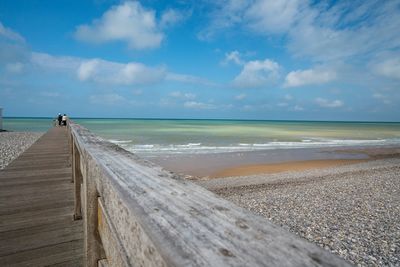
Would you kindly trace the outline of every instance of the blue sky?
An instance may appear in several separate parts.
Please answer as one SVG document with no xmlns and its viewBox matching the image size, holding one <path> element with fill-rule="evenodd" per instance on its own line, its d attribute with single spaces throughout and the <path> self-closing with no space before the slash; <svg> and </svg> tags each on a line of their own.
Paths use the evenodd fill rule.
<svg viewBox="0 0 400 267">
<path fill-rule="evenodd" d="M 5 116 L 52 116 L 60 112 L 75 117 L 195 118 L 334 120 L 400 121 L 400 1 L 325 1 L 287 0 L 155 1 L 131 1 L 1 0 L 0 5 L 0 104 L 4 109 Z"/>
</svg>

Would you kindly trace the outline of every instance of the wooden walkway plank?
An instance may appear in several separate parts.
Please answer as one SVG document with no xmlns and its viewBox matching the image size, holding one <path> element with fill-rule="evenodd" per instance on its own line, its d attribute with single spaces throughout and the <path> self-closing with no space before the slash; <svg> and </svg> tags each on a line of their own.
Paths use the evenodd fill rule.
<svg viewBox="0 0 400 267">
<path fill-rule="evenodd" d="M 1 216 L 0 220 L 2 220 L 6 217 L 5 222 L 8 218 L 8 222 L 12 218 L 14 224 L 10 224 L 0 223 L 0 235 L 17 230 L 20 231 L 24 231 L 25 229 L 29 229 L 33 227 L 42 226 L 46 225 L 70 223 L 70 216 L 69 212 L 71 207 L 66 208 L 60 208 L 50 209 L 42 211 L 38 211 L 33 213 L 29 212 L 20 213 L 9 215 Z M 26 220 L 27 216 L 32 215 L 31 220 Z"/>
<path fill-rule="evenodd" d="M 23 206 L 19 201 L 20 206 L 14 207 L 2 207 L 0 210 L 0 216 L 4 215 L 8 215 L 22 212 L 29 211 L 33 209 L 38 210 L 44 210 L 56 208 L 60 208 L 71 207 L 74 205 L 74 201 L 71 196 L 71 199 L 67 199 L 55 200 L 51 202 L 49 202 L 45 200 L 40 200 L 36 201 L 37 203 L 33 202 L 29 203 L 25 202 Z M 28 221 L 31 218 L 27 218 Z M 71 214 L 73 214 L 72 211 Z"/>
<path fill-rule="evenodd" d="M 17 267 L 26 266 L 69 266 L 73 267 L 78 266 L 82 266 L 83 257 L 82 252 L 83 254 L 82 246 L 83 240 L 79 239 L 68 242 L 60 243 L 56 245 L 40 247 L 36 249 L 24 251 L 19 253 L 9 255 L 2 258 L 4 266 L 19 266 Z M 74 265 L 63 265 L 69 262 L 74 262 Z"/>
<path fill-rule="evenodd" d="M 50 176 L 50 178 L 57 175 L 64 174 L 67 176 L 71 176 L 71 169 L 72 168 L 68 167 L 67 168 L 63 168 L 52 170 L 47 170 L 46 173 L 41 172 L 43 171 L 37 170 L 32 170 L 28 173 L 25 171 L 14 171 L 16 170 L 11 171 L 7 169 L 4 169 L 0 171 L 0 180 L 3 179 L 18 178 L 20 179 L 15 179 L 15 182 L 17 182 L 21 179 L 25 178 L 25 177 L 30 179 L 32 177 L 46 177 Z"/>
<path fill-rule="evenodd" d="M 74 185 L 71 181 L 72 177 L 70 148 L 68 143 L 67 130 L 63 128 L 52 128 L 15 160 L 8 165 L 5 169 L 0 171 L 0 266 L 82 266 L 83 250 L 83 232 L 82 221 L 73 221 L 74 199 Z"/>
</svg>

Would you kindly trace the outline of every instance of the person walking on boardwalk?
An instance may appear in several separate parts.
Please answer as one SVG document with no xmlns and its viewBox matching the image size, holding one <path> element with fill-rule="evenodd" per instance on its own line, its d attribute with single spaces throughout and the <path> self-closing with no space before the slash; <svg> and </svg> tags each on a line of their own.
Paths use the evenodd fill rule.
<svg viewBox="0 0 400 267">
<path fill-rule="evenodd" d="M 66 126 L 67 122 L 67 117 L 65 113 L 62 117 L 62 125 L 65 126 Z"/>
<path fill-rule="evenodd" d="M 61 113 L 59 113 L 57 118 L 58 122 L 58 125 L 61 126 L 62 121 L 62 117 Z"/>
</svg>

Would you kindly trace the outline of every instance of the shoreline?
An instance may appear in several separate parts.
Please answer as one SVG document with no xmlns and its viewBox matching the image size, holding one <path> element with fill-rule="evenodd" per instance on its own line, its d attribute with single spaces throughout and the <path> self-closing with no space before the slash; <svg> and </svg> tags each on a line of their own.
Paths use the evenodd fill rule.
<svg viewBox="0 0 400 267">
<path fill-rule="evenodd" d="M 170 171 L 174 172 L 192 180 L 214 179 L 220 177 L 248 175 L 267 173 L 274 173 L 288 171 L 298 171 L 316 168 L 324 168 L 357 163 L 377 159 L 381 159 L 393 157 L 400 157 L 400 146 L 392 147 L 387 146 L 357 147 L 354 146 L 350 147 L 334 147 L 282 149 L 221 153 L 199 154 L 164 155 L 156 157 L 142 157 L 157 164 Z"/>
<path fill-rule="evenodd" d="M 334 159 L 312 160 L 292 161 L 275 163 L 257 164 L 253 164 L 231 167 L 215 173 L 208 177 L 209 179 L 237 176 L 245 176 L 261 174 L 265 174 L 278 173 L 288 171 L 296 171 L 311 170 L 355 164 L 378 159 L 396 158 L 400 158 L 400 148 L 394 147 L 376 147 L 372 148 L 352 148 L 335 150 L 334 153 L 343 153 L 359 155 L 364 154 L 369 158 L 359 159 Z"/>
</svg>

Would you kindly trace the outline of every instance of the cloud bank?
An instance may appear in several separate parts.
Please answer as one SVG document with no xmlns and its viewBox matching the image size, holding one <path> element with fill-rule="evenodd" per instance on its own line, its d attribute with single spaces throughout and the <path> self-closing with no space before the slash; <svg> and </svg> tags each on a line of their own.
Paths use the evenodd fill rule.
<svg viewBox="0 0 400 267">
<path fill-rule="evenodd" d="M 83 41 L 91 43 L 101 43 L 113 41 L 126 41 L 131 49 L 139 49 L 154 48 L 159 46 L 164 37 L 158 26 L 156 21 L 155 12 L 144 8 L 140 3 L 135 1 L 136 2 L 126 2 L 112 8 L 103 14 L 101 18 L 93 21 L 88 25 L 81 25 L 77 27 L 75 35 L 77 39 Z"/>
<path fill-rule="evenodd" d="M 320 107 L 327 108 L 338 108 L 343 106 L 345 104 L 340 100 L 334 100 L 330 101 L 326 99 L 322 98 L 316 98 L 315 100 L 316 104 L 320 106 Z"/>
<path fill-rule="evenodd" d="M 241 72 L 233 81 L 234 86 L 242 88 L 256 88 L 274 84 L 279 77 L 279 71 L 280 67 L 278 63 L 273 61 L 269 59 L 266 59 L 262 61 L 258 60 L 250 61 L 245 63 Z"/>
<path fill-rule="evenodd" d="M 162 14 L 160 20 L 157 19 L 155 11 L 144 7 L 137 1 L 126 1 L 119 5 L 113 6 L 103 14 L 101 18 L 93 20 L 90 24 L 81 25 L 76 28 L 75 35 L 76 39 L 85 42 L 98 44 L 115 41 L 122 41 L 128 43 L 129 48 L 139 50 L 156 48 L 160 46 L 165 36 L 163 30 L 173 26 L 185 19 L 188 15 L 174 9 L 168 9 Z"/>
<path fill-rule="evenodd" d="M 336 74 L 335 72 L 330 70 L 312 69 L 307 69 L 309 70 L 301 70 L 293 71 L 288 73 L 285 79 L 284 87 L 297 87 L 307 85 L 323 84 L 332 81 L 336 78 Z"/>
</svg>

